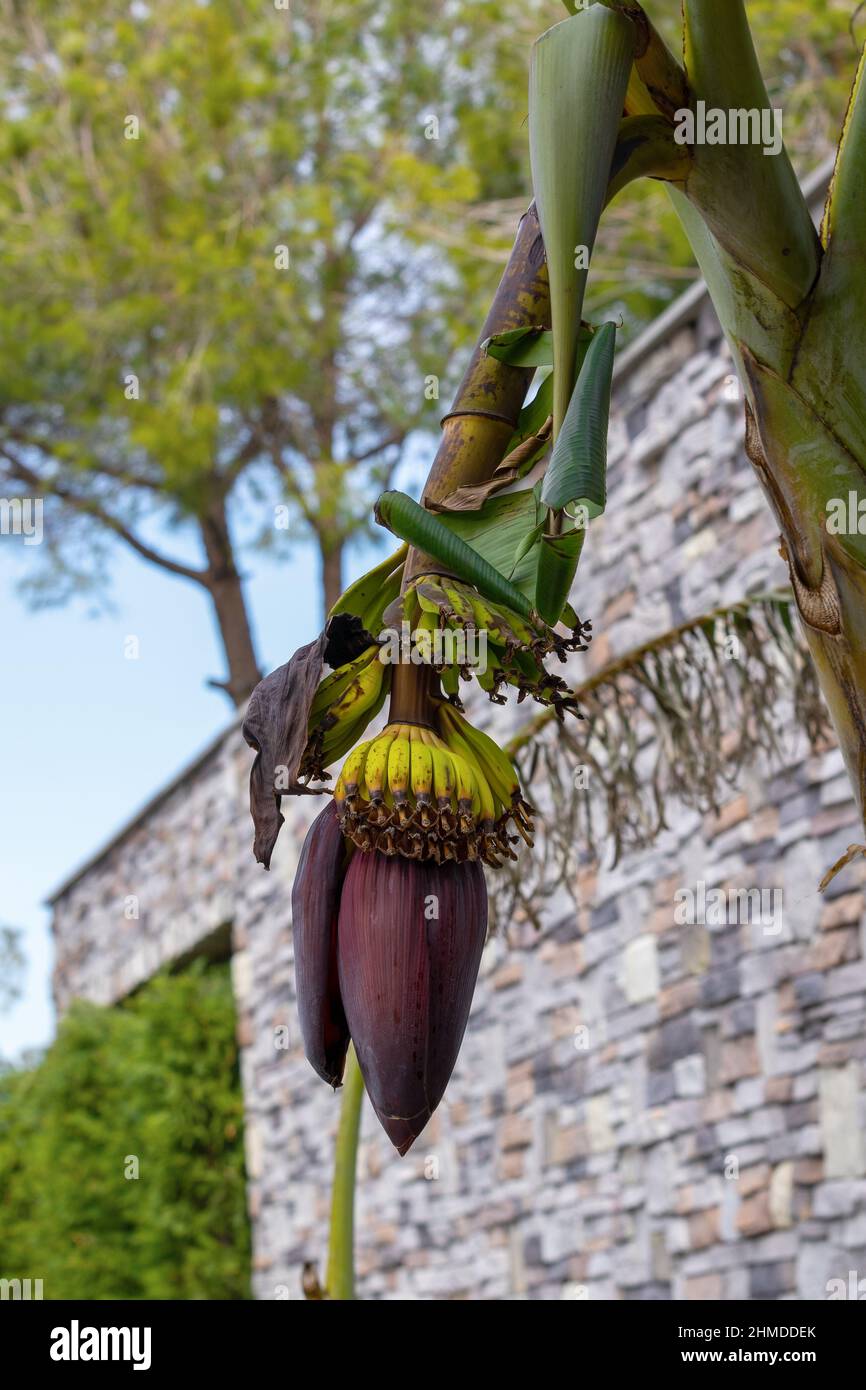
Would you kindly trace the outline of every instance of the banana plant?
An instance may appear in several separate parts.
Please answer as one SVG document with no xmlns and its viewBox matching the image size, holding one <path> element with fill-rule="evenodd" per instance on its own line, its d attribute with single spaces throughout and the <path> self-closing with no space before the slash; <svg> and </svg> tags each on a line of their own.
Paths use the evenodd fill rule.
<svg viewBox="0 0 866 1390">
<path fill-rule="evenodd" d="M 570 344 L 579 313 L 586 272 L 567 267 L 567 246 L 577 226 L 589 242 L 598 195 L 593 188 L 578 210 L 573 204 L 580 140 L 608 141 L 617 126 L 607 202 L 637 176 L 664 180 L 693 249 L 731 349 L 745 394 L 745 447 L 778 523 L 799 617 L 843 753 L 862 819 L 866 808 L 866 526 L 860 519 L 866 512 L 866 318 L 860 309 L 866 259 L 866 207 L 861 188 L 866 166 L 866 89 L 863 58 L 857 70 L 820 232 L 816 231 L 781 138 L 781 113 L 772 108 L 756 57 L 743 0 L 683 0 L 683 66 L 670 55 L 641 4 L 599 0 L 551 29 L 536 45 L 536 138 L 532 143 L 534 176 L 545 243 L 558 259 L 557 279 L 551 265 L 555 400 L 566 401 L 571 379 Z M 592 82 L 563 83 L 556 58 L 580 47 L 605 55 Z M 599 112 L 611 112 L 611 90 L 623 87 L 619 63 L 628 26 L 632 35 L 632 60 L 621 111 L 607 115 L 604 133 L 598 131 Z M 550 531 L 555 532 L 559 516 L 553 507 Z M 554 410 L 554 440 L 561 427 Z"/>
<path fill-rule="evenodd" d="M 380 498 L 376 516 L 404 545 L 351 588 L 334 608 L 324 632 L 256 688 L 243 730 L 257 754 L 250 779 L 256 855 L 267 868 L 282 823 L 281 796 L 329 790 L 330 765 L 340 766 L 330 801 L 309 832 L 294 884 L 293 917 L 299 1010 L 307 1058 L 325 1081 L 348 1086 L 336 1171 L 328 1297 L 351 1298 L 351 1193 L 363 1090 L 399 1154 L 409 1150 L 442 1098 L 465 1030 L 488 919 L 483 865 L 507 871 L 519 840 L 532 844 L 534 812 L 513 756 L 463 716 L 459 682 L 472 679 L 496 702 L 510 689 L 537 700 L 561 720 L 579 712 L 576 696 L 545 662 L 585 650 L 591 634 L 568 601 L 589 524 L 605 506 L 606 440 L 616 326 L 584 322 L 584 295 L 597 228 L 607 206 L 637 177 L 665 181 L 711 294 L 744 385 L 747 451 L 779 523 L 795 602 L 862 814 L 866 800 L 866 547 L 859 528 L 861 500 L 866 505 L 866 319 L 860 311 L 866 206 L 859 189 L 866 162 L 866 93 L 858 70 L 820 236 L 813 227 L 760 75 L 742 0 L 683 0 L 683 65 L 670 54 L 642 6 L 632 0 L 590 0 L 537 40 L 531 63 L 529 134 L 535 201 L 521 221 L 510 259 L 449 413 L 420 503 L 396 493 Z M 488 638 L 492 660 L 469 659 L 477 635 Z M 716 143 L 703 140 L 708 113 Z M 388 701 L 384 724 L 368 730 Z"/>
</svg>

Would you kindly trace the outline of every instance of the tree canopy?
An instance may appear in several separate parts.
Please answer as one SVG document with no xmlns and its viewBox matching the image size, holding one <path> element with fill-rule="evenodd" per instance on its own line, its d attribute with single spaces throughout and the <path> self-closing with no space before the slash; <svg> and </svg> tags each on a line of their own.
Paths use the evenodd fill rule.
<svg viewBox="0 0 866 1390">
<path fill-rule="evenodd" d="M 46 497 L 46 542 L 53 564 L 32 579 L 42 598 L 64 597 L 81 583 L 105 581 L 106 542 L 119 538 L 147 559 L 204 587 L 213 600 L 227 655 L 229 692 L 241 700 L 258 678 L 233 534 L 242 503 L 253 540 L 312 537 L 321 554 L 327 604 L 340 593 L 342 547 L 366 525 L 371 499 L 387 483 L 409 433 L 438 419 L 437 392 L 496 266 L 472 253 L 479 234 L 460 231 L 460 210 L 520 189 L 526 44 L 504 44 L 511 26 L 502 19 L 483 29 L 473 6 L 351 3 L 344 0 L 251 10 L 233 0 L 47 4 L 7 7 L 0 19 L 0 49 L 7 78 L 0 135 L 4 169 L 0 182 L 2 263 L 0 445 L 7 490 Z M 187 528 L 197 541 L 169 548 L 165 523 Z"/>
<path fill-rule="evenodd" d="M 0 484 L 7 496 L 45 497 L 45 542 L 26 579 L 36 601 L 61 601 L 83 588 L 104 592 L 115 542 L 199 586 L 209 595 L 227 656 L 226 690 L 236 702 L 248 695 L 259 674 L 241 580 L 240 541 L 275 547 L 307 540 L 320 552 L 326 607 L 340 594 L 345 544 L 367 531 L 372 498 L 388 485 L 413 431 L 436 428 L 462 347 L 473 337 L 527 192 L 526 63 L 532 37 L 566 13 L 554 0 L 432 1 L 421 9 L 405 0 L 298 0 L 251 9 L 235 0 L 109 0 L 95 8 L 81 0 L 13 0 L 0 12 L 0 55 L 6 78 L 0 125 Z M 786 108 L 786 136 L 804 168 L 828 146 L 842 113 L 851 6 L 757 2 L 750 6 Z M 695 270 L 686 241 L 658 189 L 644 187 L 618 200 L 608 216 L 593 271 L 589 311 L 622 312 L 628 332 L 647 320 Z M 653 18 L 676 29 L 678 7 L 660 4 Z"/>
</svg>

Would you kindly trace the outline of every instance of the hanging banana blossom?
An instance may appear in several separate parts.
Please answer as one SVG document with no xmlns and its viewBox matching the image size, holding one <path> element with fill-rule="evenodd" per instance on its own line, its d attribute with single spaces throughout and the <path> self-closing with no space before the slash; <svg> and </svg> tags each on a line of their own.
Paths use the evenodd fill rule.
<svg viewBox="0 0 866 1390">
<path fill-rule="evenodd" d="M 374 639 L 365 626 L 386 601 L 394 570 L 390 560 L 346 594 L 321 636 L 255 689 L 244 725 L 245 738 L 258 751 L 250 779 L 256 855 L 267 868 L 283 818 L 279 809 L 281 795 L 318 790 L 328 764 L 345 757 L 330 801 L 307 834 L 294 884 L 292 906 L 297 995 L 306 1055 L 320 1076 L 334 1086 L 340 1085 L 350 1040 L 354 1042 L 367 1091 L 385 1132 L 402 1155 L 424 1128 L 444 1093 L 465 1030 L 487 929 L 487 893 L 483 865 L 498 867 L 515 856 L 515 843 L 532 844 L 533 819 L 510 758 L 445 696 L 426 628 L 413 634 L 409 659 L 390 662 L 383 635 Z M 359 742 L 359 737 L 390 696 L 389 720 L 380 732 Z M 442 583 L 460 583 L 481 617 L 481 598 L 470 583 L 439 574 Z"/>
<path fill-rule="evenodd" d="M 341 1082 L 350 1039 L 354 1041 L 370 1099 L 387 1135 L 402 1155 L 426 1125 L 442 1096 L 453 1069 L 466 1025 L 487 927 L 487 890 L 479 861 L 438 864 L 359 850 L 344 838 L 333 801 L 318 816 L 306 838 L 293 889 L 292 908 L 297 994 L 306 1056 L 321 1077 L 336 1088 Z"/>
</svg>

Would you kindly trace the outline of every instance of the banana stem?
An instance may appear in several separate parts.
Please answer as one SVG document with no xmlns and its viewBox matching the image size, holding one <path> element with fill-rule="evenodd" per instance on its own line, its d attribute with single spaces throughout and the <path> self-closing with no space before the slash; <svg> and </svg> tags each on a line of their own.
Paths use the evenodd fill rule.
<svg viewBox="0 0 866 1390">
<path fill-rule="evenodd" d="M 364 1084 L 354 1047 L 350 1044 L 345 1067 L 341 1111 L 336 1143 L 327 1274 L 326 1283 L 328 1299 L 349 1302 L 355 1298 L 354 1259 L 354 1210 L 358 1143 Z"/>
<path fill-rule="evenodd" d="M 425 664 L 418 665 L 402 662 L 394 666 L 391 691 L 388 722 L 412 724 L 433 727 L 435 723 L 433 700 L 436 695 L 441 695 L 440 681 L 432 667 Z"/>
<path fill-rule="evenodd" d="M 487 338 L 518 327 L 547 327 L 550 315 L 546 260 L 535 204 L 531 205 L 520 221 L 514 246 L 475 348 L 448 414 L 443 419 L 441 441 L 424 488 L 423 503 L 440 502 L 460 487 L 487 482 L 504 457 L 535 370 L 510 366 L 485 353 L 483 346 Z M 413 548 L 405 564 L 404 587 L 419 573 L 434 572 L 442 566 Z"/>
</svg>

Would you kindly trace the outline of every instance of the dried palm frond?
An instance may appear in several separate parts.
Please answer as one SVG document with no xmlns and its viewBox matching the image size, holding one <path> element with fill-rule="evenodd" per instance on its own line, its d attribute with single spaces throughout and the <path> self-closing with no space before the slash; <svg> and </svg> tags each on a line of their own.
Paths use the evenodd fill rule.
<svg viewBox="0 0 866 1390">
<path fill-rule="evenodd" d="M 804 731 L 813 750 L 826 743 L 832 731 L 813 666 L 794 622 L 791 594 L 782 591 L 753 597 L 700 615 L 617 659 L 575 690 L 584 721 L 562 725 L 547 710 L 526 725 L 506 747 L 538 807 L 536 848 L 490 880 L 494 924 L 528 919 L 538 926 L 545 901 L 564 887 L 574 895 L 578 870 L 650 846 L 669 825 L 669 813 L 676 804 L 704 813 L 717 810 L 726 790 L 736 786 L 743 768 L 759 759 L 778 766 L 795 751 L 796 738 Z"/>
</svg>

